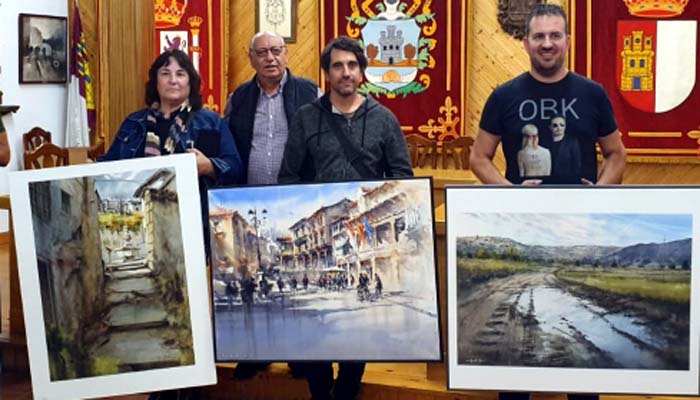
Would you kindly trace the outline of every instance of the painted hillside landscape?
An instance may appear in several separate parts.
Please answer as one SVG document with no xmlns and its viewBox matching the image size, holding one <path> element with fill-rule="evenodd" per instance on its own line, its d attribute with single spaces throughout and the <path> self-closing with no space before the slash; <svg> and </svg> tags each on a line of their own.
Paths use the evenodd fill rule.
<svg viewBox="0 0 700 400">
<path fill-rule="evenodd" d="M 520 214 L 486 213 L 465 215 L 456 241 L 458 321 L 458 364 L 470 365 L 677 370 L 687 370 L 689 366 L 690 292 L 692 257 L 692 215 L 596 214 Z"/>
</svg>

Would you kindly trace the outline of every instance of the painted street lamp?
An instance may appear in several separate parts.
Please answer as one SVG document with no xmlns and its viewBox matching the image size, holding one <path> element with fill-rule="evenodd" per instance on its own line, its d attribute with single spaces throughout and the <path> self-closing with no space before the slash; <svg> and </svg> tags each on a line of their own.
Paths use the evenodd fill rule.
<svg viewBox="0 0 700 400">
<path fill-rule="evenodd" d="M 248 214 L 251 218 L 251 220 L 255 229 L 256 243 L 258 265 L 259 269 L 266 275 L 266 272 L 262 265 L 262 260 L 260 247 L 260 243 L 262 236 L 260 233 L 260 229 L 264 224 L 266 220 L 267 210 L 263 208 L 261 211 L 256 208 L 248 210 Z"/>
</svg>

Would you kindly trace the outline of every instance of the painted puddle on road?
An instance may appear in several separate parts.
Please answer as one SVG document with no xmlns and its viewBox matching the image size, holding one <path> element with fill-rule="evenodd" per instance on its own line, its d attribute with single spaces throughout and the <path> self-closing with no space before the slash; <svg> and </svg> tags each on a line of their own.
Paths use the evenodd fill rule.
<svg viewBox="0 0 700 400">
<path fill-rule="evenodd" d="M 657 356 L 647 348 L 636 343 L 627 336 L 620 333 L 620 331 L 662 351 L 669 345 L 666 340 L 657 336 L 637 320 L 621 313 L 610 313 L 586 300 L 574 296 L 557 288 L 539 286 L 523 292 L 517 303 L 518 310 L 526 315 L 532 304 L 534 314 L 545 337 L 549 335 L 562 336 L 563 332 L 567 333 L 568 339 L 573 339 L 573 328 L 582 334 L 601 351 L 606 352 L 617 365 L 610 365 L 612 367 L 654 369 L 673 369 L 667 362 Z"/>
</svg>

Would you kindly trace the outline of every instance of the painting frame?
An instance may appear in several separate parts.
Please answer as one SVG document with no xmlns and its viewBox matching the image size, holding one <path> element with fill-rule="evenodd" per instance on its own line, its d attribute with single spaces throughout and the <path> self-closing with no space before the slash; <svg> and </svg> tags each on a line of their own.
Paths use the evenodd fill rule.
<svg viewBox="0 0 700 400">
<path fill-rule="evenodd" d="M 698 300 L 697 274 L 700 249 L 696 232 L 700 216 L 700 187 L 681 187 L 627 186 L 594 188 L 560 187 L 520 188 L 496 186 L 481 187 L 446 187 L 448 355 L 448 389 L 556 392 L 698 395 Z M 526 281 L 528 270 L 497 276 L 469 277 L 465 272 L 483 258 L 488 260 L 497 258 L 491 245 L 511 240 L 510 248 L 519 249 L 519 264 L 530 266 L 530 260 L 539 265 L 558 266 L 556 270 L 534 269 L 538 273 L 554 275 L 555 283 L 561 283 L 559 272 L 583 271 L 584 276 L 593 277 L 597 274 L 624 273 L 641 274 L 652 282 L 649 274 L 668 269 L 668 274 L 684 274 L 686 300 L 681 301 L 686 324 L 680 330 L 686 350 L 679 352 L 685 367 L 671 367 L 656 361 L 649 366 L 639 355 L 624 360 L 625 346 L 637 347 L 613 339 L 612 328 L 593 334 L 587 329 L 594 326 L 595 317 L 582 324 L 573 316 L 583 303 L 605 315 L 604 322 L 618 317 L 614 312 L 606 314 L 600 298 L 604 292 L 611 298 L 628 299 L 603 285 L 593 288 L 580 284 L 576 293 L 570 290 L 572 286 L 561 286 L 581 300 L 572 308 L 558 296 L 548 303 L 561 305 L 560 314 L 550 314 L 567 321 L 566 329 L 575 329 L 597 349 L 604 349 L 609 358 L 601 366 L 589 367 L 595 363 L 589 360 L 577 364 L 573 356 L 556 359 L 557 365 L 538 366 L 553 359 L 540 344 L 551 330 L 562 326 L 538 313 L 537 285 Z M 576 221 L 598 221 L 583 223 L 558 223 L 550 231 L 563 232 L 548 236 L 561 241 L 571 238 L 609 238 L 610 246 L 616 245 L 614 239 L 626 232 L 619 220 L 631 219 L 642 232 L 646 220 L 672 218 L 682 215 L 684 224 L 669 224 L 690 235 L 684 251 L 690 260 L 677 270 L 675 263 L 667 268 L 653 260 L 630 262 L 611 247 L 605 257 L 615 254 L 614 258 L 594 257 L 585 260 L 571 256 L 573 247 L 559 248 L 559 256 L 534 258 L 522 249 L 547 247 L 539 242 L 552 220 L 568 221 L 574 215 Z M 512 320 L 521 312 L 520 293 L 533 307 L 531 322 L 538 330 L 523 330 L 537 333 L 529 359 L 521 358 L 514 362 L 487 356 L 487 346 L 504 346 L 513 335 L 508 332 L 511 326 L 519 326 Z M 484 312 L 484 320 L 475 312 L 465 320 L 475 328 L 469 329 L 458 320 L 461 308 L 470 303 L 470 296 L 492 283 L 516 282 L 509 277 L 518 277 L 526 283 L 509 285 L 503 305 L 509 304 L 505 326 L 492 318 L 498 313 Z M 609 325 L 643 342 L 667 346 L 652 329 L 635 332 L 647 315 L 630 307 L 621 311 L 630 311 L 631 321 L 617 320 Z M 667 306 L 669 302 L 645 299 L 641 296 L 629 305 Z M 515 223 L 524 216 L 531 222 L 527 230 Z M 485 220 L 508 234 L 494 235 Z M 578 338 L 564 343 L 564 350 L 575 348 Z M 467 247 L 475 243 L 482 247 L 484 257 L 478 256 L 478 247 Z M 517 263 L 503 257 L 501 262 L 513 266 Z M 662 232 L 661 225 L 652 224 L 656 233 Z M 659 237 L 642 243 L 662 242 Z M 607 348 L 606 339 L 617 344 Z M 600 270 L 586 268 L 592 264 Z"/>
<path fill-rule="evenodd" d="M 148 162 L 138 159 L 15 172 L 9 174 L 14 234 L 27 240 L 17 241 L 17 257 L 33 392 L 35 398 L 90 398 L 216 384 L 203 237 L 199 213 L 178 210 L 200 210 L 195 157 L 187 154 L 151 158 Z M 56 363 L 56 337 L 80 344 L 87 357 L 75 358 L 71 349 L 61 360 L 83 360 L 78 363 Z M 116 219 L 100 219 L 109 213 L 127 215 L 141 215 L 134 230 L 128 229 L 128 217 L 115 225 Z M 121 238 L 121 246 L 106 247 L 106 236 L 98 236 L 97 252 L 93 240 L 97 232 Z M 160 230 L 179 226 L 181 234 L 154 240 Z M 69 238 L 64 234 L 77 224 L 78 228 Z M 47 246 L 58 250 L 46 253 Z M 92 321 L 76 325 L 74 321 Z M 138 312 L 147 309 L 148 316 Z"/>
<path fill-rule="evenodd" d="M 43 84 L 66 83 L 68 75 L 68 38 L 67 17 L 21 13 L 18 17 L 18 27 L 19 31 L 18 40 L 18 76 L 20 84 Z"/>
<path fill-rule="evenodd" d="M 209 215 L 212 250 L 212 299 L 214 314 L 214 346 L 216 361 L 339 361 L 405 362 L 438 361 L 442 359 L 442 344 L 432 198 L 432 177 L 343 182 L 255 186 L 214 189 L 209 190 Z M 367 338 L 354 341 L 347 338 Z"/>
<path fill-rule="evenodd" d="M 256 32 L 275 32 L 279 34 L 283 37 L 286 44 L 296 43 L 297 27 L 297 0 L 274 0 L 274 4 L 269 0 L 255 0 L 255 28 Z"/>
</svg>

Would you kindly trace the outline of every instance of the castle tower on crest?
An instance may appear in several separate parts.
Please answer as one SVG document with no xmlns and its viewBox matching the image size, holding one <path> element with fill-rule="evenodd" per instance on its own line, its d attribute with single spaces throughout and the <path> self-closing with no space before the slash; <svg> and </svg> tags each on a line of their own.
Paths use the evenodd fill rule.
<svg viewBox="0 0 700 400">
<path fill-rule="evenodd" d="M 404 40 L 401 30 L 397 30 L 395 25 L 388 25 L 386 31 L 381 31 L 379 40 L 380 48 L 380 61 L 386 64 L 392 65 L 403 60 L 401 51 L 402 51 Z"/>
</svg>

